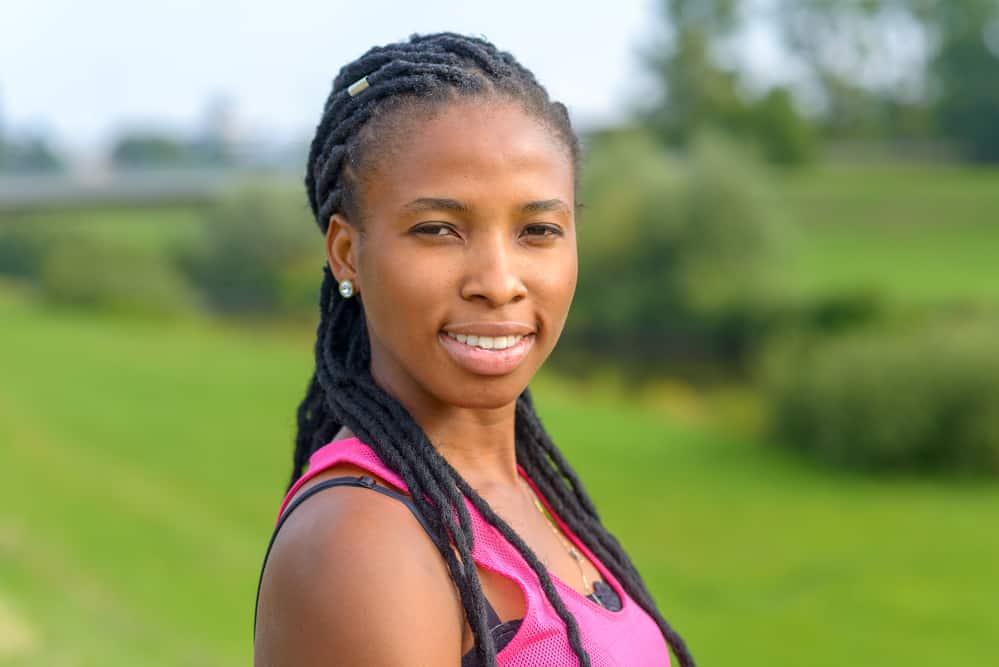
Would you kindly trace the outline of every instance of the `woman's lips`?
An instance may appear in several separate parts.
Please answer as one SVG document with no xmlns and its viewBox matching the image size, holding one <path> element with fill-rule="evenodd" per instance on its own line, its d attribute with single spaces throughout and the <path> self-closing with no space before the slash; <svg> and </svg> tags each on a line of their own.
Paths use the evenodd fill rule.
<svg viewBox="0 0 999 667">
<path fill-rule="evenodd" d="M 490 350 L 481 348 L 463 343 L 443 332 L 439 332 L 438 339 L 455 362 L 464 369 L 474 374 L 493 376 L 508 374 L 513 371 L 523 362 L 533 345 L 535 338 L 534 334 L 526 335 L 511 347 L 499 350 L 495 349 Z"/>
</svg>

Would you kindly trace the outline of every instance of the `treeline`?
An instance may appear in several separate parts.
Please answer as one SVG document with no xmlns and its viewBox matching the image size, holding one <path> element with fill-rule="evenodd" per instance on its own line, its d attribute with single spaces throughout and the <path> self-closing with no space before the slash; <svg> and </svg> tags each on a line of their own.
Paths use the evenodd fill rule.
<svg viewBox="0 0 999 667">
<path fill-rule="evenodd" d="M 303 148 L 293 143 L 289 146 L 257 140 L 251 141 L 241 136 L 236 126 L 234 108 L 225 98 L 213 98 L 208 101 L 197 128 L 189 131 L 172 130 L 150 125 L 118 128 L 105 150 L 106 163 L 116 170 L 148 169 L 202 169 L 207 168 L 222 169 L 252 166 L 282 166 L 288 161 L 289 153 L 294 153 L 296 163 Z M 42 175 L 64 172 L 69 168 L 69 160 L 45 133 L 38 131 L 13 131 L 0 123 L 0 174 Z"/>
<path fill-rule="evenodd" d="M 646 68 L 656 88 L 634 104 L 637 118 L 666 146 L 683 148 L 703 129 L 719 129 L 753 141 L 768 162 L 797 166 L 819 158 L 828 143 L 902 149 L 980 162 L 999 163 L 999 4 L 991 0 L 869 0 L 842 2 L 828 0 L 659 0 L 657 21 L 651 28 L 652 39 L 642 51 Z M 118 168 L 153 167 L 230 166 L 242 160 L 237 140 L 231 135 L 232 109 L 225 99 L 208 100 L 202 130 L 190 136 L 155 128 L 121 129 L 108 148 L 109 163 Z M 45 136 L 5 137 L 0 126 L 0 172 L 58 170 L 65 162 Z M 768 73 L 761 74 L 759 59 L 753 57 L 762 38 L 766 43 Z"/>
<path fill-rule="evenodd" d="M 0 130 L 0 174 L 7 173 L 33 173 L 58 172 L 64 169 L 64 161 L 57 151 L 44 136 L 37 134 L 32 134 L 16 137 L 6 137 Z"/>
<path fill-rule="evenodd" d="M 815 158 L 824 142 L 850 142 L 876 146 L 945 144 L 961 159 L 999 163 L 999 4 L 991 0 L 866 0 L 858 2 L 779 0 L 660 0 L 661 36 L 644 54 L 650 71 L 659 86 L 659 95 L 640 108 L 645 121 L 666 145 L 683 146 L 704 127 L 721 128 L 754 140 L 772 162 L 797 165 Z M 754 34 L 763 32 L 772 43 L 769 81 L 750 69 Z"/>
</svg>

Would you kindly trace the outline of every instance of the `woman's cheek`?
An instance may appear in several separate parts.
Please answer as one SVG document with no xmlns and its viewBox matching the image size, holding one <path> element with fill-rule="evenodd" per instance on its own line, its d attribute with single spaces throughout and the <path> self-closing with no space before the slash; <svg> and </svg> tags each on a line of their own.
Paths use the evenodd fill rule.
<svg viewBox="0 0 999 667">
<path fill-rule="evenodd" d="M 567 308 L 575 290 L 578 268 L 575 253 L 566 253 L 561 255 L 550 271 L 546 272 L 547 283 L 546 288 L 553 301 L 559 302 L 560 307 Z"/>
</svg>

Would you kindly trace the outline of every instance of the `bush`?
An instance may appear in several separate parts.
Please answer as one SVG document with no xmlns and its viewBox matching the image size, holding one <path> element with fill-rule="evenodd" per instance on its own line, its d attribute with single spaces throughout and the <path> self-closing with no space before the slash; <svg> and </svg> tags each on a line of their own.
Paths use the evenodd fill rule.
<svg viewBox="0 0 999 667">
<path fill-rule="evenodd" d="M 194 312 L 197 307 L 197 296 L 164 254 L 151 249 L 104 240 L 80 232 L 58 236 L 47 248 L 42 261 L 38 283 L 42 297 L 54 303 L 151 316 Z"/>
<path fill-rule="evenodd" d="M 703 136 L 696 140 L 688 157 L 680 158 L 663 152 L 651 138 L 637 130 L 593 138 L 580 189 L 584 207 L 578 226 L 580 273 L 575 300 L 560 347 L 559 358 L 612 357 L 638 373 L 658 373 L 697 360 L 728 367 L 742 367 L 784 298 L 785 279 L 782 228 L 766 204 L 766 188 L 757 162 L 714 137 Z"/>
<path fill-rule="evenodd" d="M 178 261 L 190 279 L 204 294 L 207 302 L 214 310 L 225 313 L 281 313 L 316 304 L 325 252 L 323 240 L 314 223 L 304 195 L 300 190 L 257 184 L 244 187 L 228 195 L 206 211 L 204 237 L 197 245 L 180 251 Z M 301 279 L 302 265 L 313 267 L 314 277 L 309 282 Z"/>
<path fill-rule="evenodd" d="M 766 382 L 776 436 L 780 442 L 831 464 L 875 470 L 930 469 L 972 469 L 999 473 L 999 356 L 996 352 L 999 324 L 951 324 L 899 332 L 884 330 L 853 334 L 829 341 L 787 347 L 770 358 Z"/>
<path fill-rule="evenodd" d="M 27 220 L 8 216 L 0 220 L 0 275 L 5 275 L 24 280 L 35 280 L 39 276 L 47 247 L 55 236 L 52 229 L 33 220 Z"/>
<path fill-rule="evenodd" d="M 808 331 L 826 335 L 846 332 L 850 329 L 875 325 L 879 320 L 887 319 L 891 312 L 890 305 L 881 293 L 875 289 L 862 287 L 843 290 L 811 298 L 796 305 L 792 314 L 793 323 L 788 324 Z"/>
</svg>

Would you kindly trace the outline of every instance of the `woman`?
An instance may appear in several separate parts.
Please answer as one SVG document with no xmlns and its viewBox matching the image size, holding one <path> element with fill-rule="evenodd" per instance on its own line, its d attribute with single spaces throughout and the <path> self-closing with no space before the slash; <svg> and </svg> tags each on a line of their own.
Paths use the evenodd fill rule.
<svg viewBox="0 0 999 667">
<path fill-rule="evenodd" d="M 667 665 L 667 642 L 684 666 L 694 664 L 681 640 L 662 617 L 627 555 L 602 524 L 579 480 L 542 428 L 526 388 L 557 342 L 576 285 L 575 187 L 580 148 L 563 104 L 552 102 L 530 72 L 486 41 L 444 32 L 372 49 L 339 72 L 312 143 L 305 182 L 311 208 L 327 242 L 314 375 L 301 405 L 292 479 L 262 571 L 255 628 L 255 661 L 258 666 L 300 665 Z"/>
</svg>

